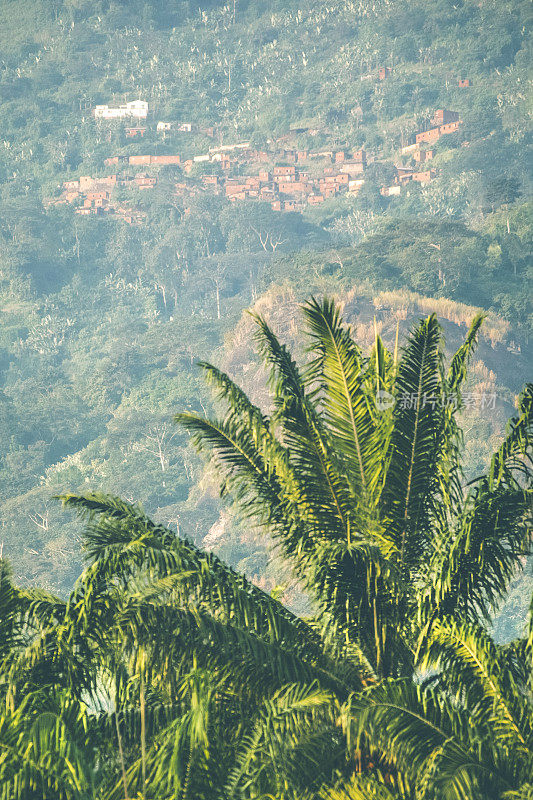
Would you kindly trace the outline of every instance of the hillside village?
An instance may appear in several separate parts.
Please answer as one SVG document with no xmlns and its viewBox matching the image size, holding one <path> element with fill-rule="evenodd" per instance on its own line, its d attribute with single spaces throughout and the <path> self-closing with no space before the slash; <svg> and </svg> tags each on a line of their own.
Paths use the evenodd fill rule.
<svg viewBox="0 0 533 800">
<path fill-rule="evenodd" d="M 112 214 L 131 224 L 141 222 L 145 214 L 132 203 L 117 198 L 117 190 L 151 190 L 158 184 L 158 171 L 150 168 L 170 166 L 174 168 L 174 192 L 176 197 L 186 198 L 203 193 L 225 196 L 229 201 L 268 202 L 274 211 L 287 212 L 301 211 L 306 207 L 320 204 L 333 197 L 343 194 L 357 195 L 365 181 L 365 169 L 373 162 L 388 163 L 378 154 L 367 153 L 363 148 L 353 151 L 334 147 L 315 150 L 299 149 L 293 144 L 297 134 L 305 132 L 313 136 L 321 132 L 308 126 L 293 126 L 286 135 L 268 142 L 268 149 L 257 149 L 248 141 L 209 148 L 207 153 L 195 154 L 184 159 L 178 154 L 111 155 L 104 161 L 105 167 L 115 167 L 118 171 L 104 176 L 85 176 L 65 181 L 58 197 L 48 199 L 46 205 L 72 204 L 79 215 Z M 423 128 L 412 135 L 409 141 L 401 147 L 396 164 L 387 163 L 393 176 L 392 182 L 379 188 L 384 197 L 398 196 L 409 182 L 428 184 L 438 173 L 431 165 L 434 154 L 433 144 L 442 136 L 456 132 L 461 124 L 460 113 L 439 108 Z M 147 101 L 135 100 L 118 106 L 100 105 L 92 109 L 95 120 L 136 120 L 138 125 L 125 128 L 126 138 L 142 139 L 148 128 L 150 113 Z M 192 123 L 159 120 L 151 125 L 159 135 L 187 133 L 215 136 L 215 128 L 195 128 Z M 386 80 L 391 68 L 381 67 L 378 73 L 379 80 Z M 458 79 L 461 87 L 469 87 L 469 79 Z M 143 169 L 134 172 L 130 167 Z"/>
<path fill-rule="evenodd" d="M 245 0 L 222 4 L 211 0 L 8 0 L 0 5 L 2 139 L 0 164 L 2 203 L 0 390 L 0 428 L 5 446 L 0 453 L 0 541 L 18 579 L 67 597 L 82 564 L 77 523 L 53 498 L 62 493 L 100 490 L 141 503 L 147 514 L 245 573 L 268 593 L 284 582 L 257 527 L 240 524 L 230 504 L 219 505 L 203 464 L 170 420 L 179 409 L 208 415 L 212 410 L 198 361 L 215 362 L 260 404 L 269 404 L 254 345 L 249 307 L 268 320 L 291 351 L 301 353 L 300 304 L 310 297 L 338 297 L 363 355 L 371 353 L 377 330 L 391 349 L 420 317 L 438 314 L 449 355 L 457 351 L 475 314 L 487 314 L 465 392 L 466 482 L 479 475 L 496 447 L 532 359 L 533 319 L 531 304 L 532 184 L 528 163 L 531 123 L 527 92 L 531 77 L 530 4 L 522 0 Z M 519 636 L 533 590 L 533 576 L 526 590 L 520 580 L 494 627 L 503 642 Z M 128 797 L 139 795 L 139 784 L 128 787 Z M 136 756 L 128 733 L 126 755 Z"/>
</svg>

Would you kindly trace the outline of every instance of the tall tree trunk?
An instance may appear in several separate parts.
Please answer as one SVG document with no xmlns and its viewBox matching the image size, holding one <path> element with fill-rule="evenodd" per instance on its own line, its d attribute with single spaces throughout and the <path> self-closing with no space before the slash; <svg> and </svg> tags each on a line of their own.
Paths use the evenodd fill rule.
<svg viewBox="0 0 533 800">
<path fill-rule="evenodd" d="M 115 700 L 115 713 L 114 711 L 116 729 L 118 744 L 119 754 L 121 765 L 122 779 L 123 783 L 124 793 L 125 800 L 129 800 L 128 787 L 122 740 L 120 729 L 118 714 L 118 709 Z"/>
<path fill-rule="evenodd" d="M 143 800 L 146 800 L 146 716 L 145 693 L 145 678 L 144 674 L 145 670 L 145 654 L 144 650 L 141 650 L 140 675 L 140 707 L 141 729 L 141 753 L 142 775 L 142 796 Z"/>
</svg>

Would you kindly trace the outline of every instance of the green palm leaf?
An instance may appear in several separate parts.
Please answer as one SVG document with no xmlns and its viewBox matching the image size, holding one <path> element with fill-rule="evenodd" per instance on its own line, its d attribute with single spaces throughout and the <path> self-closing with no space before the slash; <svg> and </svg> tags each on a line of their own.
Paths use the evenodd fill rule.
<svg viewBox="0 0 533 800">
<path fill-rule="evenodd" d="M 263 319 L 256 317 L 257 327 L 256 339 L 262 357 L 271 368 L 270 383 L 273 390 L 276 409 L 275 423 L 280 426 L 281 438 L 290 453 L 290 462 L 299 481 L 299 488 L 307 515 L 314 523 L 318 535 L 350 540 L 351 516 L 353 512 L 350 489 L 341 465 L 336 457 L 311 395 L 306 392 L 306 388 L 297 366 L 285 346 L 281 344 Z"/>
<path fill-rule="evenodd" d="M 388 464 L 386 481 L 383 492 L 383 508 L 388 520 L 387 529 L 396 542 L 400 553 L 399 557 L 402 565 L 419 562 L 429 547 L 428 533 L 430 529 L 429 519 L 432 509 L 441 419 L 442 397 L 440 377 L 441 373 L 441 333 L 436 318 L 433 314 L 426 320 L 421 322 L 411 335 L 401 357 L 395 386 L 396 396 L 393 427 L 391 438 L 391 456 Z"/>
<path fill-rule="evenodd" d="M 226 790 L 227 796 L 232 798 L 257 796 L 266 791 L 278 791 L 288 787 L 287 778 L 290 777 L 290 786 L 297 789 L 298 773 L 303 772 L 308 784 L 310 772 L 319 777 L 323 771 L 325 758 L 325 743 L 318 729 L 317 721 L 329 716 L 330 726 L 330 739 L 333 720 L 331 713 L 332 697 L 326 693 L 315 683 L 284 686 L 263 703 L 254 726 L 244 741 L 235 767 L 230 776 Z M 297 744 L 298 759 L 290 750 Z M 314 726 L 315 736 L 304 735 L 311 733 Z M 302 740 L 302 733 L 305 737 L 305 747 Z M 253 795 L 248 793 L 255 788 Z"/>
<path fill-rule="evenodd" d="M 469 498 L 455 529 L 448 530 L 448 538 L 441 540 L 440 548 L 432 557 L 428 571 L 426 599 L 422 605 L 430 613 L 438 611 L 444 614 L 451 614 L 458 610 L 467 619 L 488 618 L 496 605 L 504 596 L 510 581 L 519 567 L 522 559 L 531 549 L 533 533 L 530 522 L 532 493 L 519 488 L 502 487 L 492 491 L 485 482 L 478 485 Z"/>
<path fill-rule="evenodd" d="M 92 494 L 87 496 L 75 495 L 63 495 L 63 502 L 83 515 L 91 514 L 100 516 L 98 524 L 91 524 L 85 533 L 86 547 L 91 558 L 97 558 L 101 567 L 107 564 L 109 578 L 121 577 L 127 585 L 137 570 L 148 568 L 152 569 L 151 585 L 155 576 L 174 579 L 172 586 L 174 592 L 179 592 L 179 600 L 188 602 L 194 598 L 201 608 L 219 614 L 223 612 L 225 618 L 271 641 L 281 641 L 318 658 L 321 651 L 318 637 L 305 623 L 285 608 L 281 603 L 253 585 L 243 576 L 231 569 L 212 553 L 204 553 L 189 541 L 179 537 L 163 526 L 154 524 L 139 508 L 111 496 Z"/>
<path fill-rule="evenodd" d="M 369 748 L 373 758 L 382 759 L 382 771 L 388 763 L 388 772 L 401 776 L 407 789 L 417 787 L 416 797 L 422 800 L 470 800 L 478 796 L 491 800 L 496 800 L 502 790 L 508 787 L 506 768 L 495 761 L 490 750 L 480 740 L 476 742 L 477 731 L 467 711 L 450 701 L 436 689 L 421 686 L 405 680 L 397 681 L 388 680 L 350 699 L 343 710 L 343 718 L 350 746 Z"/>
<path fill-rule="evenodd" d="M 512 484 L 516 484 L 515 472 L 527 485 L 531 485 L 531 468 L 533 464 L 533 384 L 527 384 L 520 396 L 518 402 L 518 415 L 509 421 L 506 436 L 503 443 L 492 457 L 489 474 L 490 486 L 497 485 L 502 481 Z"/>
<path fill-rule="evenodd" d="M 478 334 L 485 318 L 484 314 L 477 314 L 473 319 L 464 342 L 455 353 L 451 360 L 447 378 L 448 389 L 450 393 L 458 394 L 467 376 L 467 370 L 468 364 L 475 350 L 477 344 Z"/>
<path fill-rule="evenodd" d="M 495 644 L 481 627 L 449 620 L 437 620 L 433 625 L 421 665 L 439 668 L 449 686 L 456 686 L 460 692 L 467 695 L 467 704 L 473 711 L 473 722 L 486 727 L 497 739 L 499 746 L 517 754 L 533 756 L 533 703 L 531 698 L 525 698 L 522 689 L 516 685 L 511 672 L 507 668 Z"/>
<path fill-rule="evenodd" d="M 323 385 L 323 405 L 326 421 L 336 452 L 341 455 L 346 473 L 350 479 L 355 502 L 369 502 L 371 485 L 375 484 L 378 450 L 370 404 L 371 400 L 364 386 L 364 362 L 358 349 L 346 328 L 342 324 L 339 312 L 332 301 L 325 300 L 321 303 L 313 299 L 304 305 L 303 312 L 308 324 L 313 343 L 312 348 L 317 360 L 319 368 L 316 377 Z"/>
</svg>

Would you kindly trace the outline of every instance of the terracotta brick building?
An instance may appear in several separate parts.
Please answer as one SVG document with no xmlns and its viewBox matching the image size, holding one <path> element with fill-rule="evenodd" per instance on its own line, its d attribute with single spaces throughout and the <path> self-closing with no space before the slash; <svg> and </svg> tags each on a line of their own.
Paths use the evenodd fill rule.
<svg viewBox="0 0 533 800">
<path fill-rule="evenodd" d="M 438 109 L 435 113 L 431 121 L 436 126 L 441 126 L 445 124 L 459 121 L 460 117 L 459 112 L 447 110 L 448 109 Z"/>
<path fill-rule="evenodd" d="M 295 176 L 296 172 L 296 168 L 292 165 L 283 166 L 275 166 L 273 172 L 274 178 L 278 177 Z"/>
<path fill-rule="evenodd" d="M 411 177 L 413 181 L 421 183 L 428 183 L 431 179 L 435 177 L 437 171 L 433 170 L 425 170 L 427 171 L 414 172 Z"/>
<path fill-rule="evenodd" d="M 454 122 L 450 122 L 445 124 L 441 126 L 439 130 L 441 135 L 449 134 L 455 132 L 459 129 L 460 121 L 456 121 Z"/>
<path fill-rule="evenodd" d="M 433 142 L 437 140 L 440 136 L 440 127 L 435 127 L 437 128 L 432 128 L 426 131 L 423 131 L 416 134 L 416 143 L 425 142 Z"/>
<path fill-rule="evenodd" d="M 415 161 L 420 162 L 425 162 L 432 159 L 434 156 L 434 149 L 418 149 L 413 153 L 413 157 Z"/>
</svg>

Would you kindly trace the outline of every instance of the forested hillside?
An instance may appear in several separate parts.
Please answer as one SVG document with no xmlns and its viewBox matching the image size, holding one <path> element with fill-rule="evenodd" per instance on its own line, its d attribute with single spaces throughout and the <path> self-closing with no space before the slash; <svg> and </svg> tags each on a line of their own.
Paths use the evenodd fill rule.
<svg viewBox="0 0 533 800">
<path fill-rule="evenodd" d="M 1 0 L 0 11 L 1 80 L 0 351 L 0 541 L 19 582 L 36 582 L 62 592 L 70 589 L 81 567 L 78 526 L 53 496 L 66 491 L 106 490 L 142 503 L 156 520 L 211 547 L 267 589 L 283 584 L 288 602 L 301 603 L 299 589 L 269 556 L 267 543 L 239 524 L 231 506 L 222 511 L 214 481 L 171 418 L 177 410 L 211 413 L 211 401 L 194 363 L 204 358 L 224 365 L 253 394 L 263 397 L 245 309 L 254 305 L 293 343 L 302 344 L 295 306 L 311 294 L 339 296 L 360 343 L 371 349 L 376 326 L 392 348 L 398 322 L 402 336 L 414 321 L 435 310 L 445 326 L 449 349 L 456 347 L 477 310 L 488 313 L 468 388 L 473 400 L 464 411 L 468 478 L 478 475 L 497 446 L 531 364 L 531 158 L 530 3 L 520 0 L 277 1 L 193 2 Z M 515 587 L 508 621 L 497 623 L 504 639 L 521 627 L 528 593 L 523 582 Z M 146 102 L 146 115 L 111 117 L 108 110 Z"/>
</svg>

